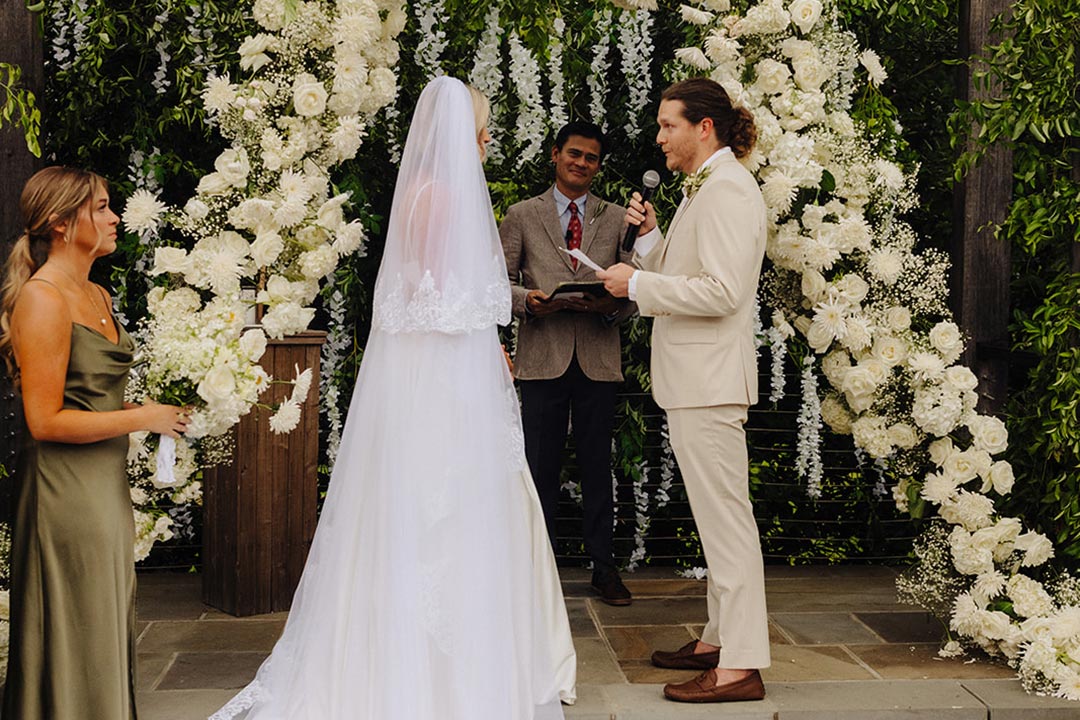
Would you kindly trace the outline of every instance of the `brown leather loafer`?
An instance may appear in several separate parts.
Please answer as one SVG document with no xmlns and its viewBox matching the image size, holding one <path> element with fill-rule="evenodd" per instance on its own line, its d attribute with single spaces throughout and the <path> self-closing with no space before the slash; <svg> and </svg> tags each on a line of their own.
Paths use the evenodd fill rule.
<svg viewBox="0 0 1080 720">
<path fill-rule="evenodd" d="M 717 686 L 715 669 L 710 669 L 690 681 L 679 684 L 667 684 L 664 688 L 664 696 L 672 701 L 698 703 L 753 701 L 763 699 L 766 694 L 759 671 L 754 669 L 748 676 L 740 680 Z"/>
<path fill-rule="evenodd" d="M 717 667 L 719 663 L 719 649 L 702 653 L 694 653 L 698 640 L 692 640 L 687 644 L 675 651 L 655 651 L 650 658 L 653 666 L 670 669 L 697 670 L 707 670 Z"/>
</svg>

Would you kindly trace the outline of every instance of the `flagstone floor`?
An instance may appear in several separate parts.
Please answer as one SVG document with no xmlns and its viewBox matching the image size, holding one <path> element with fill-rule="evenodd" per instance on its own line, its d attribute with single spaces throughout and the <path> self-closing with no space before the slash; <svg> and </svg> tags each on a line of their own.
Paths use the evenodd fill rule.
<svg viewBox="0 0 1080 720">
<path fill-rule="evenodd" d="M 647 569 L 624 577 L 636 600 L 630 607 L 609 607 L 590 596 L 586 571 L 563 569 L 563 582 L 578 658 L 579 703 L 567 709 L 567 720 L 687 719 L 705 717 L 818 720 L 894 718 L 973 718 L 999 720 L 1080 718 L 1080 704 L 1024 695 L 1009 668 L 984 661 L 945 660 L 936 656 L 943 630 L 930 616 L 896 602 L 895 569 L 883 567 L 770 567 L 766 570 L 773 666 L 763 672 L 769 696 L 763 702 L 726 705 L 688 706 L 663 701 L 659 684 L 691 677 L 694 673 L 654 669 L 647 659 L 656 648 L 674 649 L 700 634 L 706 611 L 703 582 L 677 578 L 670 569 Z M 194 720 L 207 717 L 251 679 L 283 628 L 285 612 L 238 619 L 201 604 L 199 575 L 146 573 L 139 575 L 138 698 L 141 720 Z"/>
</svg>

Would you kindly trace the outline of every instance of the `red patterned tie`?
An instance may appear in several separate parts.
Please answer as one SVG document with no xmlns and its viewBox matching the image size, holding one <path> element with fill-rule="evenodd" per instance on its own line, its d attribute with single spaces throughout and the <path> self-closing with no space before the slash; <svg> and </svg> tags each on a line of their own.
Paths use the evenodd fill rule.
<svg viewBox="0 0 1080 720">
<path fill-rule="evenodd" d="M 571 216 L 569 220 L 567 229 L 568 233 L 567 244 L 570 251 L 580 248 L 582 237 L 582 226 L 578 211 L 578 207 L 574 201 L 569 204 Z M 577 259 L 571 258 L 572 264 L 572 268 L 576 271 L 578 264 Z"/>
</svg>

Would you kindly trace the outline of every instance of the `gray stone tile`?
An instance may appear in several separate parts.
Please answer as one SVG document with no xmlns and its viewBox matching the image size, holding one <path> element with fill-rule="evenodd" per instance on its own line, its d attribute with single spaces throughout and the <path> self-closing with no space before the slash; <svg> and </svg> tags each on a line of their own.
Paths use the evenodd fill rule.
<svg viewBox="0 0 1080 720">
<path fill-rule="evenodd" d="M 611 720 L 613 715 L 602 685 L 583 685 L 579 683 L 577 687 L 577 699 L 573 706 L 562 705 L 566 720 Z"/>
<path fill-rule="evenodd" d="M 941 643 L 946 635 L 946 627 L 929 613 L 918 611 L 911 612 L 854 613 L 856 617 L 887 642 L 892 643 Z"/>
<path fill-rule="evenodd" d="M 592 605 L 602 626 L 617 625 L 652 625 L 700 623 L 707 618 L 706 598 L 702 597 L 648 598 L 635 601 L 632 605 L 623 607 L 612 607 L 595 601 Z"/>
<path fill-rule="evenodd" d="M 647 660 L 620 660 L 619 664 L 622 671 L 630 683 L 637 684 L 662 684 L 671 682 L 680 683 L 690 680 L 698 675 L 701 671 L 668 669 L 655 667 Z"/>
<path fill-rule="evenodd" d="M 161 621 L 153 623 L 141 638 L 138 646 L 139 652 L 204 652 L 227 651 L 270 651 L 284 627 L 284 621 L 210 621 L 188 622 Z"/>
<path fill-rule="evenodd" d="M 964 688 L 984 703 L 989 710 L 989 720 L 1076 720 L 1080 715 L 1080 703 L 1059 698 L 1043 697 L 1026 693 L 1018 680 L 966 680 L 960 681 Z"/>
<path fill-rule="evenodd" d="M 140 720 L 204 720 L 230 700 L 236 692 L 229 690 L 182 690 L 180 691 L 156 691 L 137 694 L 136 701 Z"/>
<path fill-rule="evenodd" d="M 178 653 L 175 660 L 158 685 L 158 690 L 221 689 L 239 689 L 247 685 L 254 677 L 256 672 L 269 653 L 263 652 L 211 652 L 207 653 Z"/>
<path fill-rule="evenodd" d="M 174 656 L 173 652 L 158 652 L 154 653 L 138 653 L 136 661 L 136 690 L 140 692 L 154 689 L 166 668 L 171 664 Z"/>
<path fill-rule="evenodd" d="M 770 683 L 777 682 L 830 681 L 851 680 L 870 680 L 875 679 L 874 675 L 840 647 L 827 645 L 806 646 L 778 645 L 770 648 L 772 663 L 770 667 L 762 670 L 762 676 L 768 688 Z"/>
<path fill-rule="evenodd" d="M 987 657 L 971 663 L 967 658 L 946 659 L 937 655 L 940 643 L 922 643 L 918 644 L 850 645 L 848 649 L 886 679 L 907 679 L 911 680 L 932 679 L 1015 678 L 1015 671 L 1002 664 L 991 662 Z"/>
<path fill-rule="evenodd" d="M 566 606 L 573 639 L 592 637 L 599 637 L 600 633 L 588 609 L 587 601 L 583 599 L 566 599 Z"/>
<path fill-rule="evenodd" d="M 616 720 L 712 720 L 719 718 L 726 720 L 774 720 L 776 709 L 770 698 L 754 702 L 696 704 L 676 703 L 666 700 L 662 694 L 662 684 L 648 685 L 638 684 L 620 688 L 604 687 Z"/>
<path fill-rule="evenodd" d="M 767 686 L 768 697 L 776 704 L 778 720 L 913 720 L 917 718 L 928 720 L 986 720 L 986 710 L 982 703 L 955 681 L 875 681 L 784 683 L 773 683 Z"/>
<path fill-rule="evenodd" d="M 684 625 L 660 625 L 658 626 L 627 626 L 609 627 L 605 629 L 605 634 L 619 661 L 649 659 L 655 650 L 674 650 L 684 645 L 693 638 Z"/>
<path fill-rule="evenodd" d="M 602 685 L 611 684 L 624 684 L 626 680 L 621 671 L 614 656 L 603 640 L 596 638 L 575 641 L 575 648 L 577 655 L 577 683 L 584 684 Z"/>
<path fill-rule="evenodd" d="M 706 592 L 706 582 L 675 577 L 663 579 L 625 577 L 625 584 L 633 594 L 635 598 L 644 597 L 700 596 L 704 596 Z"/>
<path fill-rule="evenodd" d="M 883 641 L 848 613 L 837 612 L 833 613 L 771 613 L 771 619 L 791 636 L 795 643 L 801 645 L 828 644 L 832 645 L 853 643 L 868 644 Z"/>
<path fill-rule="evenodd" d="M 782 588 L 767 588 L 766 593 L 769 613 L 782 612 L 874 612 L 880 611 L 897 612 L 911 611 L 911 606 L 900 603 L 897 599 L 895 589 L 868 589 L 844 592 L 837 589 L 817 591 L 811 588 L 802 588 L 795 585 Z"/>
<path fill-rule="evenodd" d="M 201 601 L 201 576 L 197 574 L 160 572 L 158 573 L 139 573 L 137 577 L 137 616 L 139 620 L 171 620 L 198 619 L 207 608 Z"/>
</svg>

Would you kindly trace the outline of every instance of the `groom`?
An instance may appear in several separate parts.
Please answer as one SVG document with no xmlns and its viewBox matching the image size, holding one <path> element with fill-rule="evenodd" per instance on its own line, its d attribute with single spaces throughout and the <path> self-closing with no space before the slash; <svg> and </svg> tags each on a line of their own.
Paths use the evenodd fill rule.
<svg viewBox="0 0 1080 720">
<path fill-rule="evenodd" d="M 689 79 L 666 88 L 659 105 L 657 142 L 665 154 L 668 168 L 685 174 L 683 199 L 665 237 L 660 234 L 652 204 L 632 200 L 626 221 L 641 226 L 635 246 L 638 269 L 619 263 L 598 274 L 613 295 L 635 299 L 643 316 L 654 316 L 651 367 L 655 401 L 667 411 L 673 448 L 682 474 L 708 566 L 708 622 L 700 638 L 673 652 L 655 652 L 652 662 L 659 667 L 703 670 L 695 680 L 663 688 L 667 698 L 690 703 L 762 699 L 765 691 L 758 670 L 770 664 L 762 559 L 757 529 L 748 496 L 748 461 L 744 427 L 748 406 L 757 400 L 757 370 L 753 331 L 756 290 L 766 242 L 766 209 L 755 178 L 737 161 L 751 152 L 756 133 L 750 113 L 733 107 L 724 89 L 710 79 Z"/>
<path fill-rule="evenodd" d="M 522 415 L 527 460 L 541 501 L 550 540 L 554 548 L 562 461 L 569 425 L 572 421 L 584 511 L 583 534 L 586 550 L 593 563 L 592 589 L 609 605 L 629 605 L 633 599 L 617 573 L 613 552 L 614 498 L 610 458 L 617 386 L 622 380 L 619 323 L 635 311 L 634 303 L 606 296 L 599 299 L 550 297 L 559 282 L 596 281 L 595 272 L 563 251 L 577 247 L 603 267 L 632 257 L 618 248 L 625 228 L 623 209 L 588 192 L 592 181 L 600 168 L 606 149 L 606 138 L 597 124 L 573 121 L 559 130 L 550 156 L 556 173 L 554 186 L 541 195 L 511 206 L 499 228 L 513 295 L 513 313 L 520 319 L 514 369 L 521 391 Z"/>
</svg>

